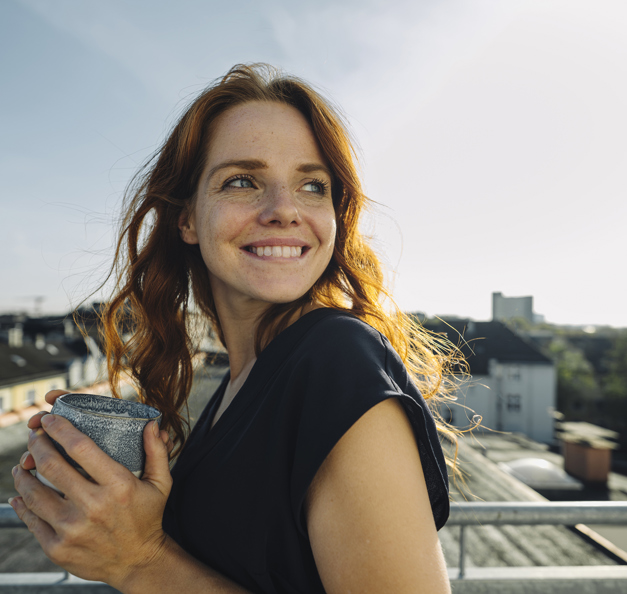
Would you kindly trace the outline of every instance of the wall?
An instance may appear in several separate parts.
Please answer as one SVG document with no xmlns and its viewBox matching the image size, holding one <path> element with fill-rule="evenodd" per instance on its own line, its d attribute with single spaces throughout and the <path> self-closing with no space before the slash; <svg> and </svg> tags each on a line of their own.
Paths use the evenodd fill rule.
<svg viewBox="0 0 627 594">
<path fill-rule="evenodd" d="M 556 374 L 554 365 L 518 363 L 502 363 L 492 360 L 489 367 L 489 375 L 475 376 L 458 394 L 457 403 L 450 405 L 454 425 L 460 428 L 470 426 L 474 413 L 482 416 L 482 426 L 491 430 L 522 433 L 539 442 L 548 443 L 553 442 L 553 421 L 552 412 L 556 403 Z M 448 410 L 441 410 L 445 420 L 448 414 Z M 464 404 L 473 411 L 463 410 Z"/>
<path fill-rule="evenodd" d="M 493 293 L 492 316 L 493 320 L 506 320 L 514 318 L 523 318 L 531 323 L 534 321 L 533 308 L 533 297 L 529 296 L 519 297 L 505 297 L 500 293 Z"/>
<path fill-rule="evenodd" d="M 18 411 L 28 406 L 27 398 L 30 391 L 34 391 L 35 395 L 34 400 L 35 404 L 45 402 L 44 395 L 49 391 L 53 389 L 65 389 L 67 380 L 64 374 L 43 379 L 29 381 L 11 386 L 0 388 L 0 395 L 3 399 L 5 413 L 12 411 Z"/>
</svg>

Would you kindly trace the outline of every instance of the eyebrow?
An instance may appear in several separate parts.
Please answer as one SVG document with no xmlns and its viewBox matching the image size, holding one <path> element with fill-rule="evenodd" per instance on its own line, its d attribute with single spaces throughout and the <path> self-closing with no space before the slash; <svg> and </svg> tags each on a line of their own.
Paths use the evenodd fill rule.
<svg viewBox="0 0 627 594">
<path fill-rule="evenodd" d="M 211 169 L 207 177 L 207 181 L 211 180 L 216 173 L 221 170 L 233 167 L 250 171 L 263 169 L 267 169 L 268 165 L 265 161 L 254 159 L 246 159 L 242 160 L 231 160 L 220 163 Z M 296 170 L 303 173 L 312 173 L 318 171 L 324 172 L 333 180 L 333 176 L 330 170 L 325 166 L 322 163 L 306 163 L 298 166 Z"/>
</svg>

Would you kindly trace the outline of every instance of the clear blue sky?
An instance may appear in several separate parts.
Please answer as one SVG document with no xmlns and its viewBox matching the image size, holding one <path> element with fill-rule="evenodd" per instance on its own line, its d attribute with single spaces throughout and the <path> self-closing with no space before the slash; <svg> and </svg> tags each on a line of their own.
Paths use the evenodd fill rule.
<svg viewBox="0 0 627 594">
<path fill-rule="evenodd" d="M 62 312 L 80 301 L 97 283 L 111 255 L 112 231 L 125 185 L 135 168 L 155 149 L 189 98 L 236 62 L 267 61 L 313 82 L 342 106 L 361 145 L 367 192 L 380 204 L 366 225 L 390 269 L 397 301 L 406 310 L 489 319 L 492 291 L 535 297 L 535 309 L 553 323 L 627 325 L 627 232 L 627 4 L 622 0 L 424 0 L 214 1 L 198 0 L 3 0 L 0 5 L 0 311 L 33 311 L 35 296 L 44 296 L 43 312 Z"/>
</svg>

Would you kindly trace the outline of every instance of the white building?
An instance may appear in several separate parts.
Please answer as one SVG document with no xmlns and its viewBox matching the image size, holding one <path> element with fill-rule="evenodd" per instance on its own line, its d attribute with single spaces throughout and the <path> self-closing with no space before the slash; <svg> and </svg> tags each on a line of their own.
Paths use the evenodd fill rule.
<svg viewBox="0 0 627 594">
<path fill-rule="evenodd" d="M 482 426 L 489 429 L 508 432 L 520 432 L 537 441 L 548 443 L 553 441 L 553 413 L 556 403 L 556 370 L 553 362 L 539 351 L 537 347 L 498 321 L 476 322 L 465 320 L 451 320 L 444 324 L 424 324 L 427 329 L 438 332 L 445 332 L 453 343 L 458 344 L 460 334 L 468 345 L 463 347 L 473 377 L 460 391 L 457 402 L 450 405 L 450 410 L 443 410 L 443 416 L 459 428 L 467 427 L 475 414 L 482 417 Z"/>
<path fill-rule="evenodd" d="M 511 297 L 505 297 L 501 292 L 492 292 L 492 319 L 502 321 L 517 318 L 522 318 L 531 323 L 534 323 L 533 302 L 533 296 Z"/>
</svg>

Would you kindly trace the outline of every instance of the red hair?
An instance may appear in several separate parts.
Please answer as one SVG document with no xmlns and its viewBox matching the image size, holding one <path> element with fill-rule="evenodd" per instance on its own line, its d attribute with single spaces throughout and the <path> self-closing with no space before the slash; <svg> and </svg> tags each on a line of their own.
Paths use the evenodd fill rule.
<svg viewBox="0 0 627 594">
<path fill-rule="evenodd" d="M 177 223 L 193 199 L 205 161 L 213 121 L 231 107 L 253 101 L 272 101 L 294 106 L 305 116 L 333 173 L 332 194 L 337 226 L 335 247 L 329 266 L 310 290 L 294 303 L 272 305 L 259 320 L 255 344 L 257 353 L 284 328 L 303 305 L 313 302 L 352 313 L 382 332 L 401 356 L 426 399 L 442 400 L 447 392 L 446 382 L 453 365 L 463 362 L 460 351 L 441 338 L 427 333 L 419 324 L 392 305 L 392 313 L 384 311 L 382 300 L 391 296 L 385 291 L 381 264 L 358 228 L 361 212 L 368 203 L 357 172 L 355 152 L 346 126 L 337 111 L 305 82 L 266 65 L 236 65 L 225 76 L 202 92 L 184 113 L 163 145 L 133 179 L 126 194 L 126 213 L 122 223 L 112 271 L 117 281 L 116 289 L 102 316 L 110 379 L 115 394 L 120 376 L 127 373 L 140 385 L 140 398 L 163 412 L 163 428 L 170 431 L 178 448 L 185 442 L 187 420 L 181 414 L 192 386 L 194 345 L 190 335 L 192 302 L 212 325 L 218 337 L 223 340 L 207 272 L 198 247 L 182 242 Z M 130 323 L 133 329 L 130 339 L 123 340 L 122 326 Z M 440 429 L 450 434 L 452 430 L 439 420 Z"/>
</svg>

